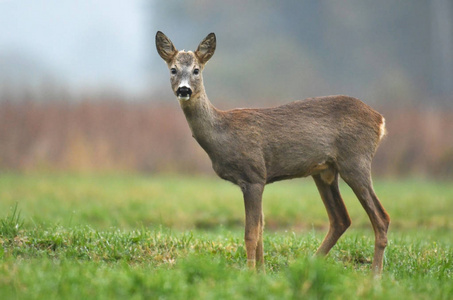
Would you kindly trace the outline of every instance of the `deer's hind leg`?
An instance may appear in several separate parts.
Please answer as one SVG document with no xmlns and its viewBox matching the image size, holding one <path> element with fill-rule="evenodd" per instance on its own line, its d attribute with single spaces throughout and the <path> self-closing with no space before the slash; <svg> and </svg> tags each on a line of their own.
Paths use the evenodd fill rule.
<svg viewBox="0 0 453 300">
<path fill-rule="evenodd" d="M 328 214 L 330 224 L 328 232 L 316 253 L 318 255 L 326 255 L 350 225 L 351 221 L 339 191 L 338 182 L 338 172 L 333 169 L 329 169 L 318 174 L 312 176 L 318 189 Z"/>
<path fill-rule="evenodd" d="M 375 249 L 372 267 L 374 273 L 378 274 L 382 273 L 384 252 L 387 245 L 387 233 L 390 222 L 390 218 L 374 192 L 371 177 L 371 163 L 364 160 L 362 162 L 349 164 L 345 164 L 341 170 L 340 175 L 351 188 L 359 200 L 369 217 L 375 234 Z"/>
</svg>

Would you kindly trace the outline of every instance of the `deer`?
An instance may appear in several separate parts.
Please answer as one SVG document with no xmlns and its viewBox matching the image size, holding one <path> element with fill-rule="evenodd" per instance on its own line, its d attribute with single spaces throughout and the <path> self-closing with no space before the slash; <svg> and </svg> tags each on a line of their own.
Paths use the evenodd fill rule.
<svg viewBox="0 0 453 300">
<path fill-rule="evenodd" d="M 214 171 L 221 178 L 239 186 L 242 192 L 245 209 L 245 233 L 244 238 L 248 269 L 265 271 L 264 261 L 263 240 L 264 217 L 262 206 L 262 197 L 265 185 L 282 180 L 312 176 L 326 209 L 329 221 L 329 230 L 314 255 L 326 256 L 352 222 L 339 191 L 339 176 L 349 185 L 365 210 L 371 222 L 375 237 L 374 255 L 371 267 L 374 274 L 378 276 L 382 273 L 384 253 L 387 243 L 387 233 L 390 222 L 390 218 L 374 192 L 371 175 L 371 163 L 379 144 L 386 133 L 384 117 L 359 99 L 342 95 L 309 98 L 270 108 L 219 110 L 209 101 L 204 87 L 202 73 L 206 64 L 214 54 L 216 47 L 216 37 L 214 33 L 208 34 L 201 42 L 196 51 L 177 50 L 171 40 L 159 30 L 155 37 L 157 52 L 166 63 L 170 72 L 171 88 L 178 100 L 194 138 L 209 156 Z"/>
</svg>

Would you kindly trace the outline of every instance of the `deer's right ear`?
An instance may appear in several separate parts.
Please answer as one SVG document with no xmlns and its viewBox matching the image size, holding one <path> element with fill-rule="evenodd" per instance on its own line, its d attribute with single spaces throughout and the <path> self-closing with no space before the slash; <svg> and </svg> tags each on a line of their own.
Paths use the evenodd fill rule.
<svg viewBox="0 0 453 300">
<path fill-rule="evenodd" d="M 159 31 L 158 31 L 155 38 L 156 42 L 156 47 L 159 54 L 167 63 L 170 63 L 173 58 L 177 53 L 178 52 L 175 47 L 171 41 L 166 35 Z"/>
</svg>

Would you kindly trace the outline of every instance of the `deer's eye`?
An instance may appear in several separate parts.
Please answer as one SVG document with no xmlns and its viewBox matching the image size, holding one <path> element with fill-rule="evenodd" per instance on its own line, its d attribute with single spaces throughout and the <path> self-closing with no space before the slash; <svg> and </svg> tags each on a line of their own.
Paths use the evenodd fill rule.
<svg viewBox="0 0 453 300">
<path fill-rule="evenodd" d="M 175 75 L 177 72 L 176 68 L 171 68 L 171 70 L 170 70 L 172 75 Z"/>
<path fill-rule="evenodd" d="M 193 70 L 193 74 L 195 75 L 199 75 L 200 70 L 197 68 Z"/>
</svg>

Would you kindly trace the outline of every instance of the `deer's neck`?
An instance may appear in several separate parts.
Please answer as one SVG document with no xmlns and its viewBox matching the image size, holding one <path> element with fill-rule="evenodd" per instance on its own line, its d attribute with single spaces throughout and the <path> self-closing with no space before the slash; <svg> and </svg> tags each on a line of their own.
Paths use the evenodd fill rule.
<svg viewBox="0 0 453 300">
<path fill-rule="evenodd" d="M 193 136 L 205 150 L 215 139 L 215 130 L 221 119 L 221 112 L 214 107 L 210 102 L 205 92 L 203 91 L 189 100 L 180 103 L 190 128 Z"/>
</svg>

